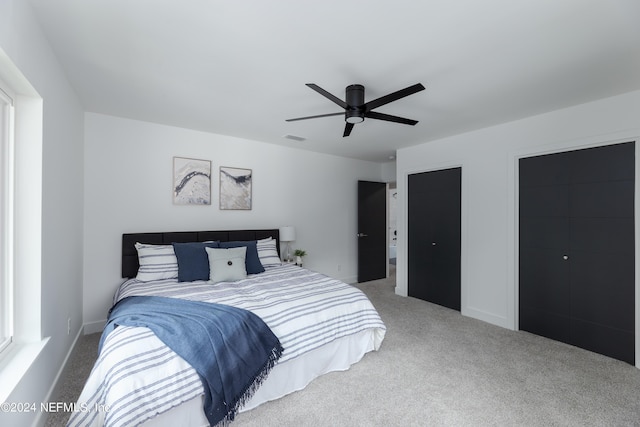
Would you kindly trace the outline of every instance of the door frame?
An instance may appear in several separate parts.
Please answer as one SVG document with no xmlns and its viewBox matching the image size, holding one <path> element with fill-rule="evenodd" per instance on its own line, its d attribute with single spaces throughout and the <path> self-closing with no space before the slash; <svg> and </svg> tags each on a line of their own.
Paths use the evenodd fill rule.
<svg viewBox="0 0 640 427">
<path fill-rule="evenodd" d="M 508 253 L 510 258 L 508 264 L 510 270 L 508 274 L 513 280 L 514 286 L 508 289 L 508 298 L 512 303 L 508 311 L 508 316 L 512 321 L 512 329 L 519 330 L 519 242 L 519 159 L 542 155 L 553 154 L 583 149 L 600 147 L 634 141 L 636 143 L 635 166 L 634 230 L 635 251 L 635 366 L 640 369 L 640 252 L 640 193 L 640 135 L 631 136 L 617 135 L 609 138 L 603 136 L 560 142 L 552 147 L 531 147 L 511 152 L 509 156 L 508 185 L 509 185 L 508 210 L 509 226 L 512 231 L 514 238 L 509 241 Z"/>
</svg>

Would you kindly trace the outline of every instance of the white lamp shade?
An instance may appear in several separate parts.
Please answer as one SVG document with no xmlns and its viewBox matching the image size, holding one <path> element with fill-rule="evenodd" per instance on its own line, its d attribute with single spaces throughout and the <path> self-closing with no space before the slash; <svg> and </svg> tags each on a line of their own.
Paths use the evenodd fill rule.
<svg viewBox="0 0 640 427">
<path fill-rule="evenodd" d="M 295 235 L 295 228 L 292 226 L 284 226 L 279 228 L 279 237 L 280 241 L 284 242 L 288 242 L 295 241 L 296 236 Z"/>
</svg>

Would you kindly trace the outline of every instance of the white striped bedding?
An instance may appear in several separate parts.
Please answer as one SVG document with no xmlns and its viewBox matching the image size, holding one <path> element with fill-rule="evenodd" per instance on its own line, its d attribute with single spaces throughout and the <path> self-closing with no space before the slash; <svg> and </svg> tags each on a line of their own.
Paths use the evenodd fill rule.
<svg viewBox="0 0 640 427">
<path fill-rule="evenodd" d="M 283 364 L 335 340 L 367 330 L 373 330 L 374 350 L 379 349 L 385 334 L 385 326 L 374 307 L 361 291 L 338 280 L 296 266 L 287 265 L 268 269 L 263 273 L 251 276 L 241 281 L 212 284 L 207 282 L 179 283 L 176 278 L 150 282 L 141 282 L 135 279 L 122 283 L 113 302 L 132 295 L 155 295 L 226 304 L 250 310 L 262 318 L 280 340 L 284 350 L 278 365 Z M 69 426 L 135 426 L 203 393 L 198 374 L 182 359 L 160 341 L 147 328 L 118 327 L 108 338 L 77 404 L 79 410 L 72 415 Z"/>
</svg>

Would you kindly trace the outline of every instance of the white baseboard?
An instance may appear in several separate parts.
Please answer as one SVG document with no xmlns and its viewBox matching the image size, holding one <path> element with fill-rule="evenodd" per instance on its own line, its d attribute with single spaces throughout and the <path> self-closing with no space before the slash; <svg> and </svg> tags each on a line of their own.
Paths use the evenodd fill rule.
<svg viewBox="0 0 640 427">
<path fill-rule="evenodd" d="M 106 318 L 105 320 L 97 321 L 98 322 L 85 323 L 83 326 L 83 335 L 87 335 L 95 333 L 102 332 L 103 329 L 106 323 Z"/>
<path fill-rule="evenodd" d="M 342 281 L 348 284 L 356 284 L 358 283 L 357 278 L 357 276 L 350 276 L 352 277 L 348 277 L 338 278 L 338 280 Z"/>
<path fill-rule="evenodd" d="M 52 397 L 57 396 L 57 390 L 60 380 L 65 376 L 69 360 L 76 347 L 76 346 L 81 335 L 86 335 L 103 331 L 106 320 L 93 322 L 83 325 L 78 332 L 59 370 L 49 391 L 48 392 L 44 401 L 51 401 Z M 33 425 L 35 427 L 43 427 L 46 422 L 47 417 L 41 412 L 38 415 Z"/>
<path fill-rule="evenodd" d="M 502 316 L 498 316 L 492 313 L 468 307 L 461 307 L 461 314 L 464 316 L 470 317 L 498 326 L 508 329 L 514 330 L 513 326 L 510 326 L 507 318 Z"/>
<path fill-rule="evenodd" d="M 83 328 L 80 328 L 63 362 L 54 379 L 53 383 L 50 388 L 43 401 L 44 402 L 49 402 L 58 395 L 58 388 L 60 384 L 60 380 L 65 377 L 66 372 L 69 360 L 75 349 L 82 332 Z M 33 424 L 33 427 L 43 427 L 47 420 L 47 413 L 43 411 L 39 411 Z"/>
</svg>

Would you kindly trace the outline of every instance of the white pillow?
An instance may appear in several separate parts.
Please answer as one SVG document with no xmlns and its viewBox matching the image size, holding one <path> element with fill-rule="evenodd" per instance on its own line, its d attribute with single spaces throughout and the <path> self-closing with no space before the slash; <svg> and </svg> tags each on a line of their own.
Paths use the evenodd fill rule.
<svg viewBox="0 0 640 427">
<path fill-rule="evenodd" d="M 257 246 L 258 256 L 260 261 L 262 265 L 265 269 L 282 265 L 281 264 L 281 261 L 278 255 L 276 244 L 276 240 L 271 237 L 265 239 L 257 240 Z"/>
<path fill-rule="evenodd" d="M 247 246 L 242 246 L 233 248 L 215 248 L 205 247 L 209 259 L 210 271 L 210 281 L 216 283 L 226 281 L 237 281 L 247 277 L 245 262 Z"/>
<path fill-rule="evenodd" d="M 141 281 L 149 281 L 165 279 L 172 279 L 178 277 L 178 265 L 176 256 L 172 245 L 159 245 L 143 244 L 136 242 L 135 246 L 138 253 L 139 268 L 136 278 Z"/>
</svg>

